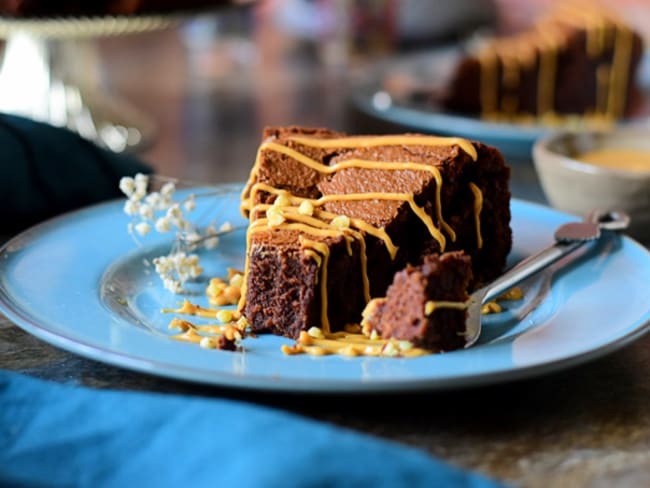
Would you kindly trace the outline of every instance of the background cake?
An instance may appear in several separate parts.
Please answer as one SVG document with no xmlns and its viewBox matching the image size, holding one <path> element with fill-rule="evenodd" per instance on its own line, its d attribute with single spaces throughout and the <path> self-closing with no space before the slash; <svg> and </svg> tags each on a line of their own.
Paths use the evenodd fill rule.
<svg viewBox="0 0 650 488">
<path fill-rule="evenodd" d="M 563 3 L 538 21 L 531 29 L 513 36 L 494 39 L 479 47 L 476 53 L 467 56 L 459 62 L 442 102 L 448 110 L 465 113 L 478 114 L 485 118 L 495 119 L 524 120 L 528 118 L 543 118 L 550 121 L 558 117 L 573 115 L 609 120 L 617 120 L 631 113 L 637 100 L 636 73 L 643 47 L 641 37 L 614 14 L 590 3 Z"/>
</svg>

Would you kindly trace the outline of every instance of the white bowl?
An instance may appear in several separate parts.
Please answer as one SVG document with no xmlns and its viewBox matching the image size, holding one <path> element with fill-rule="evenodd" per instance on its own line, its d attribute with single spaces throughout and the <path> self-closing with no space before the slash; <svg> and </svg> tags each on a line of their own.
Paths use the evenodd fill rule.
<svg viewBox="0 0 650 488">
<path fill-rule="evenodd" d="M 631 221 L 627 234 L 641 241 L 650 241 L 650 168 L 646 171 L 637 171 L 618 168 L 614 169 L 578 161 L 575 157 L 587 151 L 604 148 L 650 151 L 650 128 L 628 127 L 601 132 L 556 132 L 537 141 L 533 147 L 533 162 L 543 190 L 550 204 L 557 209 L 583 216 L 595 209 L 602 210 L 622 210 L 630 215 Z"/>
</svg>

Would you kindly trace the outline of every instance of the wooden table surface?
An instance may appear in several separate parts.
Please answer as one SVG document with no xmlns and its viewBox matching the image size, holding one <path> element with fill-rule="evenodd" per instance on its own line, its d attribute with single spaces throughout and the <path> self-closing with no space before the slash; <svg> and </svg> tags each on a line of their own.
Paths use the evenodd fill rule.
<svg viewBox="0 0 650 488">
<path fill-rule="evenodd" d="M 542 377 L 495 386 L 440 393 L 373 396 L 335 396 L 281 395 L 202 386 L 158 378 L 109 366 L 59 350 L 31 336 L 0 315 L 0 367 L 56 381 L 97 387 L 184 393 L 198 395 L 233 398 L 270 405 L 415 446 L 456 465 L 476 470 L 518 486 L 650 486 L 650 335 L 602 359 Z M 142 154 L 161 174 L 211 182 L 242 181 L 251 167 L 262 127 L 268 124 L 301 124 L 361 132 L 384 130 L 350 110 L 343 95 L 349 80 L 349 70 L 336 61 L 328 63 L 314 61 L 314 46 L 277 39 L 262 30 L 253 37 L 229 36 L 197 45 L 182 27 L 158 32 L 103 40 L 98 46 L 103 68 L 102 79 L 113 92 L 130 100 L 157 124 L 156 137 Z M 530 162 L 513 162 L 512 190 L 515 197 L 536 201 L 544 201 Z"/>
</svg>

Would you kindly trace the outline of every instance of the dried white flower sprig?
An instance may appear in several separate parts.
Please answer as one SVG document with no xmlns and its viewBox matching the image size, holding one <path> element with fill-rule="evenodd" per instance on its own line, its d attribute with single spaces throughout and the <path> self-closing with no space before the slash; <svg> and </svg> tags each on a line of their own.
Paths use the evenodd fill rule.
<svg viewBox="0 0 650 488">
<path fill-rule="evenodd" d="M 156 272 L 160 277 L 165 288 L 175 293 L 182 293 L 186 282 L 199 276 L 203 271 L 197 254 L 189 254 L 201 247 L 212 249 L 219 244 L 219 236 L 234 229 L 227 221 L 218 230 L 214 224 L 208 225 L 202 234 L 190 220 L 190 215 L 196 208 L 196 194 L 191 194 L 179 201 L 175 200 L 176 180 L 159 176 L 150 177 L 140 173 L 132 177 L 124 177 L 120 180 L 119 188 L 127 197 L 124 207 L 124 213 L 133 218 L 128 225 L 128 231 L 136 240 L 147 235 L 153 230 L 161 234 L 176 230 L 176 237 L 169 254 L 155 258 L 153 262 Z M 163 183 L 158 191 L 148 191 L 153 179 Z"/>
</svg>

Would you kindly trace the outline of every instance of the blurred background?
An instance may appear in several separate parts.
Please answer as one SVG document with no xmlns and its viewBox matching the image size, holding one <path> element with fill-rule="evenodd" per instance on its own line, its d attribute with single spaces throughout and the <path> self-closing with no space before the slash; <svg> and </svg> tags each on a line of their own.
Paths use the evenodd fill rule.
<svg viewBox="0 0 650 488">
<path fill-rule="evenodd" d="M 123 26 L 107 25 L 92 26 L 81 33 L 79 26 L 64 24 L 59 30 L 43 32 L 38 22 L 24 26 L 5 18 L 0 30 L 13 52 L 5 51 L 0 82 L 0 110 L 22 112 L 43 118 L 42 108 L 27 107 L 7 88 L 13 83 L 37 83 L 39 65 L 17 78 L 15 65 L 25 66 L 25 33 L 39 32 L 46 42 L 31 46 L 35 58 L 49 65 L 49 91 L 46 96 L 51 115 L 56 97 L 77 108 L 74 117 L 59 114 L 57 123 L 72 125 L 92 136 L 99 131 L 105 143 L 117 151 L 128 150 L 148 161 L 159 174 L 212 183 L 244 180 L 249 172 L 263 126 L 291 124 L 328 127 L 345 131 L 363 133 L 392 130 L 356 110 L 348 97 L 356 82 L 378 64 L 422 51 L 460 42 L 478 34 L 507 33 L 523 29 L 554 2 L 535 0 L 312 0 L 261 0 L 195 12 L 164 16 L 143 25 Z M 609 2 L 646 37 L 650 37 L 650 1 L 614 0 Z M 522 168 L 516 176 L 520 183 L 533 185 L 533 173 Z M 542 199 L 540 192 L 531 185 L 520 192 L 531 199 Z M 67 84 L 68 88 L 52 84 L 53 73 Z M 105 121 L 115 122 L 114 126 L 103 126 Z"/>
</svg>

